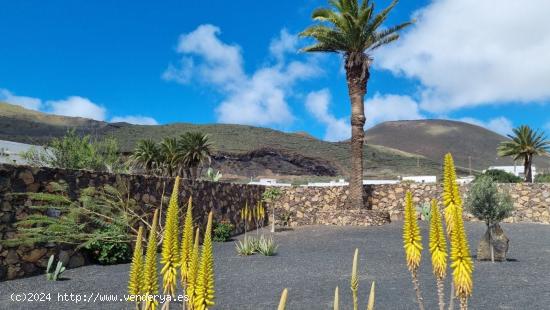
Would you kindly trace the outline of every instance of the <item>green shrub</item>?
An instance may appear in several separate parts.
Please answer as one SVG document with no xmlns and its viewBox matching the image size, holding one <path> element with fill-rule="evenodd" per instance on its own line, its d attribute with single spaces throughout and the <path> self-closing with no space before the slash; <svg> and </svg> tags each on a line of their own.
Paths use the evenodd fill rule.
<svg viewBox="0 0 550 310">
<path fill-rule="evenodd" d="M 489 169 L 491 170 L 487 170 L 482 174 L 476 176 L 476 180 L 481 177 L 486 176 L 491 178 L 494 182 L 499 183 L 519 183 L 523 182 L 523 179 L 505 171 L 493 169 Z"/>
<path fill-rule="evenodd" d="M 54 138 L 48 144 L 44 146 L 44 152 L 33 147 L 20 155 L 30 164 L 34 166 L 46 166 L 71 169 L 84 169 L 100 171 L 119 172 L 123 172 L 125 167 L 119 155 L 119 149 L 117 139 L 110 137 L 100 140 L 92 139 L 91 135 L 80 136 L 73 130 L 69 130 L 65 136 L 61 138 Z"/>
<path fill-rule="evenodd" d="M 221 222 L 222 223 L 214 223 L 214 228 L 213 233 L 214 231 L 213 241 L 218 242 L 225 242 L 229 240 L 230 240 L 234 227 L 233 225 L 229 223 L 225 223 Z"/>
<path fill-rule="evenodd" d="M 131 259 L 132 250 L 128 243 L 120 243 L 97 241 L 95 241 L 86 247 L 90 254 L 92 259 L 102 265 L 111 265 L 115 264 L 128 263 Z"/>
<path fill-rule="evenodd" d="M 535 182 L 538 183 L 550 183 L 550 173 L 545 173 L 547 174 L 537 174 L 535 178 Z"/>
<path fill-rule="evenodd" d="M 491 177 L 485 176 L 476 179 L 471 188 L 465 204 L 468 211 L 470 212 L 479 219 L 485 222 L 488 227 L 490 227 L 498 223 L 510 215 L 513 210 L 513 205 L 511 197 L 508 193 L 500 192 L 498 190 L 495 181 L 493 181 Z"/>
</svg>

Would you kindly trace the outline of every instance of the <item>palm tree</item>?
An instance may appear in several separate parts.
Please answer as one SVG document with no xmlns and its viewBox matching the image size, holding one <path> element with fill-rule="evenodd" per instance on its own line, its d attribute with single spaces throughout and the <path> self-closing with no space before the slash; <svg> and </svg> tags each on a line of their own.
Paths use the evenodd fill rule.
<svg viewBox="0 0 550 310">
<path fill-rule="evenodd" d="M 181 159 L 179 151 L 178 142 L 177 138 L 168 137 L 163 139 L 160 143 L 160 148 L 161 160 L 162 166 L 167 176 L 172 177 L 176 176 L 180 167 Z"/>
<path fill-rule="evenodd" d="M 507 135 L 512 140 L 501 142 L 497 149 L 498 155 L 502 157 L 507 156 L 514 156 L 514 161 L 519 160 L 523 160 L 524 168 L 525 182 L 533 182 L 532 173 L 532 167 L 533 157 L 536 156 L 549 155 L 550 146 L 550 142 L 546 137 L 543 132 L 535 131 L 525 124 L 513 130 L 513 135 Z"/>
<path fill-rule="evenodd" d="M 159 148 L 155 142 L 149 139 L 138 141 L 135 149 L 132 155 L 130 155 L 130 159 L 131 163 L 137 167 L 144 169 L 148 173 L 153 172 L 158 166 L 160 158 L 160 152 Z"/>
<path fill-rule="evenodd" d="M 409 22 L 386 28 L 381 28 L 389 13 L 395 6 L 399 0 L 394 0 L 388 7 L 377 14 L 374 14 L 374 2 L 364 0 L 360 5 L 357 0 L 329 0 L 332 8 L 320 8 L 315 10 L 312 15 L 312 19 L 321 23 L 309 27 L 300 34 L 303 37 L 313 38 L 316 42 L 302 50 L 306 52 L 319 52 L 340 53 L 344 56 L 347 83 L 351 104 L 351 123 L 352 127 L 351 146 L 350 194 L 347 202 L 349 206 L 363 207 L 363 188 L 362 184 L 363 172 L 363 162 L 364 126 L 366 120 L 364 112 L 364 97 L 366 93 L 367 83 L 370 76 L 370 66 L 373 59 L 371 55 L 372 51 L 399 38 L 398 31 L 410 25 Z"/>
<path fill-rule="evenodd" d="M 208 140 L 208 135 L 198 132 L 187 132 L 181 136 L 178 142 L 178 147 L 184 167 L 190 172 L 190 178 L 195 180 L 198 176 L 198 167 L 205 161 L 211 161 L 211 155 L 210 144 Z"/>
</svg>

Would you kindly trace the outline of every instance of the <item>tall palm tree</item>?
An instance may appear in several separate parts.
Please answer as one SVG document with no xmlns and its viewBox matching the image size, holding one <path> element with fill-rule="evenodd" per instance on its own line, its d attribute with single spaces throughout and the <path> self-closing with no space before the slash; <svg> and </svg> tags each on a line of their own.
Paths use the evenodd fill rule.
<svg viewBox="0 0 550 310">
<path fill-rule="evenodd" d="M 516 160 L 523 160 L 524 168 L 525 182 L 533 182 L 532 171 L 532 167 L 533 157 L 536 156 L 549 155 L 550 146 L 550 142 L 543 133 L 532 129 L 528 125 L 523 125 L 513 130 L 513 135 L 507 135 L 512 140 L 501 142 L 497 149 L 498 155 L 502 157 L 507 156 L 512 156 Z"/>
<path fill-rule="evenodd" d="M 166 175 L 170 177 L 173 177 L 177 175 L 180 167 L 181 159 L 178 146 L 178 140 L 173 137 L 168 137 L 163 139 L 160 143 L 160 149 L 161 159 L 162 165 Z"/>
<path fill-rule="evenodd" d="M 191 179 L 196 179 L 198 176 L 198 168 L 205 160 L 210 162 L 211 158 L 210 142 L 207 135 L 200 132 L 187 132 L 180 137 L 178 148 L 180 151 L 180 155 L 182 159 L 184 167 L 189 170 Z"/>
<path fill-rule="evenodd" d="M 130 155 L 130 160 L 133 165 L 140 168 L 144 169 L 148 173 L 153 172 L 158 166 L 160 158 L 160 152 L 159 148 L 155 142 L 149 139 L 138 141 L 135 149 L 132 155 Z"/>
<path fill-rule="evenodd" d="M 363 207 L 363 188 L 362 184 L 363 172 L 363 162 L 364 126 L 366 120 L 364 110 L 364 97 L 366 93 L 367 83 L 370 76 L 370 66 L 373 59 L 371 55 L 372 51 L 399 38 L 398 31 L 410 25 L 409 22 L 386 28 L 381 27 L 390 12 L 399 0 L 394 0 L 388 7 L 377 14 L 374 14 L 374 1 L 364 0 L 360 5 L 357 0 L 328 0 L 332 8 L 320 8 L 315 10 L 312 15 L 313 20 L 321 23 L 309 27 L 300 34 L 303 37 L 313 38 L 316 42 L 302 50 L 306 52 L 325 52 L 342 54 L 344 58 L 348 91 L 351 102 L 351 123 L 352 127 L 351 146 L 350 194 L 347 202 L 349 206 Z"/>
</svg>

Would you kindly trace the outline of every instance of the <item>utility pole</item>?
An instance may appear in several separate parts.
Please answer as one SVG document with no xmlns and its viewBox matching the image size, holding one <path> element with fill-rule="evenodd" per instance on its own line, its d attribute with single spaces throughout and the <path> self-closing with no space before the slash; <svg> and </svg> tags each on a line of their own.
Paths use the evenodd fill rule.
<svg viewBox="0 0 550 310">
<path fill-rule="evenodd" d="M 471 156 L 468 156 L 469 162 L 469 175 L 472 176 L 472 167 L 471 160 Z"/>
</svg>

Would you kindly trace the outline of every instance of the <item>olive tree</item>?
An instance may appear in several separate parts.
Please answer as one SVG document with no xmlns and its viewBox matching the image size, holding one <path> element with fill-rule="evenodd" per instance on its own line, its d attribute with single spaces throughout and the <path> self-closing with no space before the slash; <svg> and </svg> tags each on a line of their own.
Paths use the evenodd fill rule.
<svg viewBox="0 0 550 310">
<path fill-rule="evenodd" d="M 499 191 L 496 184 L 490 176 L 483 176 L 476 179 L 471 188 L 466 203 L 466 207 L 470 213 L 479 219 L 485 222 L 489 236 L 489 243 L 491 250 L 491 261 L 494 262 L 494 248 L 492 240 L 492 234 L 495 228 L 501 221 L 510 216 L 513 209 L 513 205 L 511 196 L 508 193 Z"/>
<path fill-rule="evenodd" d="M 271 231 L 273 234 L 275 231 L 275 202 L 279 199 L 282 194 L 282 192 L 279 188 L 273 187 L 267 189 L 266 190 L 262 195 L 262 200 L 270 205 L 272 210 L 271 215 L 272 216 Z"/>
</svg>

